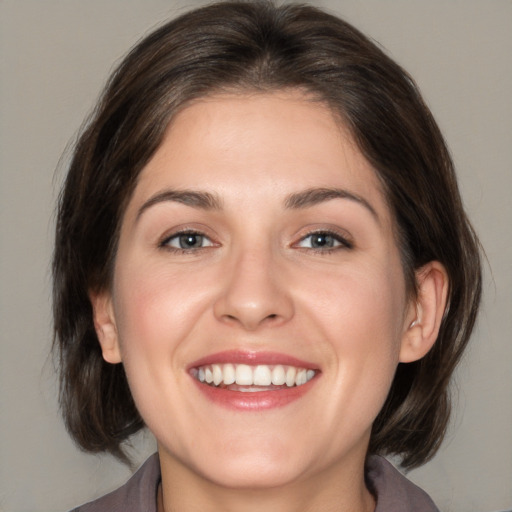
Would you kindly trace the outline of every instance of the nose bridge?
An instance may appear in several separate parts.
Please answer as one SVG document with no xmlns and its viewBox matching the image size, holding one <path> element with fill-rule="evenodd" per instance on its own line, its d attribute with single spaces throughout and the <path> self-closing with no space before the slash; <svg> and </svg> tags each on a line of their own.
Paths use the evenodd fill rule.
<svg viewBox="0 0 512 512">
<path fill-rule="evenodd" d="M 243 326 L 246 330 L 254 330 L 263 324 L 281 324 L 293 316 L 293 306 L 290 294 L 280 273 L 279 255 L 269 245 L 260 245 L 248 244 L 241 245 L 234 250 L 227 266 L 226 283 L 215 305 L 215 313 L 218 319 Z"/>
</svg>

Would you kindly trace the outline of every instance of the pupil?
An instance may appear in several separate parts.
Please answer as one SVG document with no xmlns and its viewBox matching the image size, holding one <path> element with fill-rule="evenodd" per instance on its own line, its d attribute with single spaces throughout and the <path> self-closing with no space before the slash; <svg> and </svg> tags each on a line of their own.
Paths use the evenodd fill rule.
<svg viewBox="0 0 512 512">
<path fill-rule="evenodd" d="M 202 237 L 201 235 L 191 234 L 185 234 L 180 236 L 179 240 L 181 249 L 182 248 L 189 248 L 200 247 L 202 242 Z"/>
<path fill-rule="evenodd" d="M 332 247 L 333 245 L 333 239 L 331 235 L 323 234 L 318 234 L 313 237 L 312 243 L 313 247 Z"/>
</svg>

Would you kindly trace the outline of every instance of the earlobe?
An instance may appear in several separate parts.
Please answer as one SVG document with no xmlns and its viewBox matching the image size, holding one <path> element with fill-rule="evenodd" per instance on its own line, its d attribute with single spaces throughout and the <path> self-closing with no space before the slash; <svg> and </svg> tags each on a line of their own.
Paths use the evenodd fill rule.
<svg viewBox="0 0 512 512">
<path fill-rule="evenodd" d="M 105 361 L 112 364 L 116 364 L 122 361 L 115 319 L 112 304 L 111 294 L 107 292 L 94 293 L 92 291 L 89 295 L 93 310 L 93 315 L 94 325 L 101 348 L 103 357 Z"/>
<path fill-rule="evenodd" d="M 405 322 L 405 329 L 402 340 L 399 361 L 405 363 L 418 360 L 428 353 L 436 341 L 441 323 L 446 307 L 449 283 L 448 276 L 445 268 L 440 262 L 432 261 L 419 269 L 416 273 L 416 278 L 418 289 L 418 293 L 415 303 L 415 307 L 411 307 Z"/>
</svg>

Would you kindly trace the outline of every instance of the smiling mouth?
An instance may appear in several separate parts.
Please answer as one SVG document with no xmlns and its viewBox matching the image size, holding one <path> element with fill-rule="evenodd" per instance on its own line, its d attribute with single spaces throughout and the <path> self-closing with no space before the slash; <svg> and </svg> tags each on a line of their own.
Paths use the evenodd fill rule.
<svg viewBox="0 0 512 512">
<path fill-rule="evenodd" d="M 197 381 L 215 388 L 221 388 L 233 391 L 250 392 L 260 392 L 298 387 L 302 386 L 314 378 L 317 373 L 315 370 L 287 365 L 254 365 L 226 363 L 221 364 L 202 365 L 191 369 L 191 374 Z"/>
</svg>

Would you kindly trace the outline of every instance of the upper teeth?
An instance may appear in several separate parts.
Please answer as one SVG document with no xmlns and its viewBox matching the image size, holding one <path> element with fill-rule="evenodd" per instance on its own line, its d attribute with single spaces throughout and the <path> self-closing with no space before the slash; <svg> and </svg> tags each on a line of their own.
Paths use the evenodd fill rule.
<svg viewBox="0 0 512 512">
<path fill-rule="evenodd" d="M 272 366 L 264 365 L 251 366 L 244 364 L 228 364 L 215 364 L 198 367 L 193 373 L 200 382 L 204 382 L 218 386 L 222 384 L 227 385 L 235 384 L 243 386 L 268 386 L 273 385 L 278 386 L 285 385 L 289 387 L 303 385 L 315 376 L 315 370 L 279 365 Z"/>
</svg>

